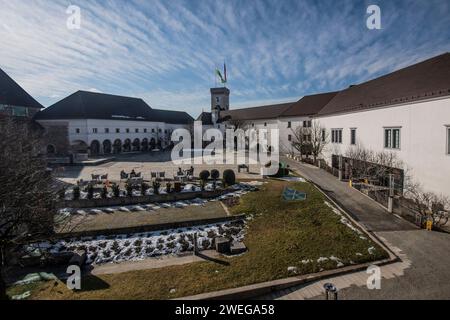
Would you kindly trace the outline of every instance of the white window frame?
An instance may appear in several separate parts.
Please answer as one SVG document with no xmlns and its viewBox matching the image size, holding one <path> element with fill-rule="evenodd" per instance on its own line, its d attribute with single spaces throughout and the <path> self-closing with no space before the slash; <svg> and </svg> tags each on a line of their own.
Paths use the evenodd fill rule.
<svg viewBox="0 0 450 320">
<path fill-rule="evenodd" d="M 401 150 L 401 128 L 403 127 L 397 126 L 393 126 L 391 127 L 383 127 L 383 145 L 385 149 L 396 150 Z M 394 130 L 398 130 L 398 146 L 394 146 Z M 389 141 L 388 140 L 388 145 L 386 145 L 386 132 L 390 132 Z"/>
<path fill-rule="evenodd" d="M 357 139 L 357 128 L 350 128 L 350 145 L 356 145 Z M 352 135 L 353 131 L 354 133 L 354 141 L 352 141 L 353 136 Z"/>
<path fill-rule="evenodd" d="M 343 142 L 342 137 L 342 133 L 343 129 L 341 128 L 334 128 L 332 129 L 331 130 L 331 139 L 332 143 L 337 144 L 342 144 Z M 339 138 L 341 139 L 338 139 Z"/>
<path fill-rule="evenodd" d="M 446 155 L 450 156 L 450 125 L 445 125 L 446 133 Z"/>
</svg>

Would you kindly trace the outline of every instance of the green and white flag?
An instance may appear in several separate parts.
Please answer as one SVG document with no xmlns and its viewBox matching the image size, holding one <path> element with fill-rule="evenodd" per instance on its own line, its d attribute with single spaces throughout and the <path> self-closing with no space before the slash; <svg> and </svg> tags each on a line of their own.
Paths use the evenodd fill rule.
<svg viewBox="0 0 450 320">
<path fill-rule="evenodd" d="M 215 72 L 216 74 L 220 79 L 221 83 L 225 83 L 227 82 L 222 75 L 219 69 L 216 68 Z"/>
</svg>

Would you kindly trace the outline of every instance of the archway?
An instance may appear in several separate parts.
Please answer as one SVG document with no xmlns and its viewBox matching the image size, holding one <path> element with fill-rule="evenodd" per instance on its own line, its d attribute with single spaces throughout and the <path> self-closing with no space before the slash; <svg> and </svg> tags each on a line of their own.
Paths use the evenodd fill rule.
<svg viewBox="0 0 450 320">
<path fill-rule="evenodd" d="M 73 153 L 77 154 L 78 153 L 87 154 L 88 152 L 88 147 L 87 143 L 81 140 L 76 140 L 71 144 L 71 148 L 73 152 Z"/>
<path fill-rule="evenodd" d="M 139 151 L 140 149 L 140 140 L 137 138 L 133 140 L 132 147 L 133 151 Z"/>
<path fill-rule="evenodd" d="M 115 154 L 123 152 L 122 151 L 122 143 L 120 139 L 116 139 L 114 142 L 113 149 L 113 151 Z"/>
<path fill-rule="evenodd" d="M 141 150 L 143 151 L 147 151 L 149 146 L 148 139 L 146 138 L 145 137 L 142 141 L 141 146 L 142 146 Z"/>
<path fill-rule="evenodd" d="M 100 152 L 100 145 L 99 141 L 95 140 L 93 140 L 90 145 L 90 154 L 93 155 L 98 155 Z"/>
<path fill-rule="evenodd" d="M 155 149 L 156 145 L 156 141 L 155 138 L 151 138 L 150 143 L 150 148 L 151 150 Z"/>
<path fill-rule="evenodd" d="M 50 144 L 49 144 L 46 149 L 46 152 L 48 156 L 54 156 L 56 153 L 56 149 L 54 145 Z"/>
<path fill-rule="evenodd" d="M 130 139 L 126 139 L 124 142 L 123 147 L 123 151 L 126 152 L 130 152 L 131 150 L 131 141 Z"/>
<path fill-rule="evenodd" d="M 103 150 L 104 154 L 110 154 L 112 151 L 112 147 L 111 142 L 110 140 L 106 140 L 104 141 L 103 142 Z"/>
</svg>

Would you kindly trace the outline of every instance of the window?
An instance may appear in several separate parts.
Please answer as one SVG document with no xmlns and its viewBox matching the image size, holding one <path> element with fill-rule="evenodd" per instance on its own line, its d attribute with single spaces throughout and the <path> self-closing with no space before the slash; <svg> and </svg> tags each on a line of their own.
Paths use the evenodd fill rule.
<svg viewBox="0 0 450 320">
<path fill-rule="evenodd" d="M 450 154 L 450 126 L 448 126 L 446 127 L 447 137 L 447 151 L 446 149 L 447 154 Z"/>
<path fill-rule="evenodd" d="M 147 133 L 147 128 L 142 129 L 144 130 L 144 133 Z"/>
<path fill-rule="evenodd" d="M 356 128 L 351 128 L 350 131 L 350 143 L 351 145 L 355 145 L 356 143 Z"/>
<path fill-rule="evenodd" d="M 13 106 L 12 109 L 12 115 L 15 116 L 27 116 L 28 114 L 28 109 L 25 107 Z"/>
<path fill-rule="evenodd" d="M 78 135 L 80 133 L 80 129 L 78 128 L 76 128 L 75 131 Z"/>
<path fill-rule="evenodd" d="M 291 128 L 291 121 L 288 121 L 287 128 Z"/>
<path fill-rule="evenodd" d="M 292 135 L 288 135 L 288 141 L 292 141 Z"/>
<path fill-rule="evenodd" d="M 153 127 L 151 130 L 152 133 L 155 133 L 155 129 Z"/>
<path fill-rule="evenodd" d="M 158 132 L 161 133 L 162 131 L 162 129 L 158 129 Z"/>
<path fill-rule="evenodd" d="M 400 149 L 400 128 L 385 128 L 384 131 L 384 146 L 385 148 L 396 149 Z"/>
<path fill-rule="evenodd" d="M 220 98 L 218 97 L 216 97 L 216 103 L 220 103 Z"/>
<path fill-rule="evenodd" d="M 130 129 L 128 128 L 126 128 L 126 133 L 129 133 L 130 131 Z"/>
<path fill-rule="evenodd" d="M 116 133 L 120 133 L 120 128 L 116 128 Z"/>
<path fill-rule="evenodd" d="M 307 120 L 303 121 L 303 127 L 311 127 L 311 120 L 307 121 L 305 121 Z"/>
<path fill-rule="evenodd" d="M 164 130 L 164 133 L 167 134 L 167 130 Z M 218 127 L 220 128 L 220 124 Z"/>
<path fill-rule="evenodd" d="M 105 128 L 105 133 L 109 133 L 109 128 Z"/>
<path fill-rule="evenodd" d="M 326 133 L 325 129 L 322 129 L 321 136 L 322 143 L 323 142 L 325 142 L 326 138 Z"/>
<path fill-rule="evenodd" d="M 96 133 L 94 134 L 98 133 L 98 129 L 97 128 L 94 128 L 92 129 L 93 133 Z"/>
<path fill-rule="evenodd" d="M 252 127 L 256 126 L 254 125 L 256 124 L 252 123 Z"/>
<path fill-rule="evenodd" d="M 139 133 L 139 129 L 137 127 L 135 130 L 135 133 Z"/>
<path fill-rule="evenodd" d="M 342 129 L 332 129 L 331 132 L 331 142 L 334 143 L 342 143 Z"/>
<path fill-rule="evenodd" d="M 267 122 L 265 122 L 264 124 L 265 128 L 267 126 Z"/>
</svg>

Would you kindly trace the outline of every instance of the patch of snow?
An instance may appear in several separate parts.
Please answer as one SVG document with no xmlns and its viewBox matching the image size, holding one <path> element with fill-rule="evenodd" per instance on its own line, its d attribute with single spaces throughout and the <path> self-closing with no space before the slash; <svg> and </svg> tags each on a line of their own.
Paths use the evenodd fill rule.
<svg viewBox="0 0 450 320">
<path fill-rule="evenodd" d="M 293 266 L 290 266 L 287 268 L 288 272 L 297 273 L 298 270 L 297 267 Z"/>
<path fill-rule="evenodd" d="M 368 248 L 368 253 L 372 255 L 373 253 L 374 255 L 375 249 L 376 251 L 375 247 L 372 246 Z"/>
<path fill-rule="evenodd" d="M 317 259 L 317 263 L 327 262 L 329 259 L 330 258 L 325 257 L 321 257 Z"/>
</svg>

